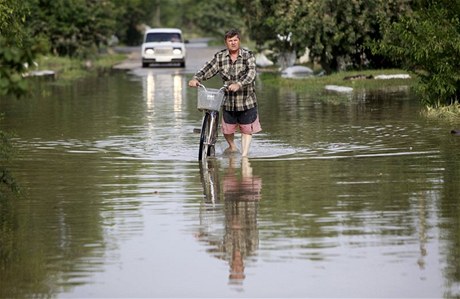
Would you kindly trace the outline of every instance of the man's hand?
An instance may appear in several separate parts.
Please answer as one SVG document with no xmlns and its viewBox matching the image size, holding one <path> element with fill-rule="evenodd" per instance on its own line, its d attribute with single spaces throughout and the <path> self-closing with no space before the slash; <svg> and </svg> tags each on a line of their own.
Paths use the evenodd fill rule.
<svg viewBox="0 0 460 299">
<path fill-rule="evenodd" d="M 197 79 L 191 79 L 188 84 L 189 87 L 198 87 L 200 83 Z"/>
<path fill-rule="evenodd" d="M 239 83 L 233 83 L 228 86 L 228 90 L 232 92 L 236 92 L 241 88 L 241 84 Z"/>
</svg>

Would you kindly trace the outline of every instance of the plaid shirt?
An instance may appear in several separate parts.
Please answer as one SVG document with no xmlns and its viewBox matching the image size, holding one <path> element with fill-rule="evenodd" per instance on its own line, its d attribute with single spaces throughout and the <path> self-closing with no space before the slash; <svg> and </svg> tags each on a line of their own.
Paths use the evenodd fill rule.
<svg viewBox="0 0 460 299">
<path fill-rule="evenodd" d="M 240 49 L 236 62 L 231 61 L 229 50 L 225 49 L 216 53 L 211 61 L 209 61 L 204 65 L 202 69 L 195 74 L 194 78 L 201 82 L 209 79 L 218 74 L 221 76 L 224 84 L 229 85 L 233 83 L 238 83 L 243 87 L 236 92 L 230 92 L 226 91 L 226 96 L 224 104 L 224 109 L 228 111 L 243 111 L 257 106 L 257 101 L 255 91 L 256 65 L 254 56 L 251 51 L 244 49 Z"/>
</svg>

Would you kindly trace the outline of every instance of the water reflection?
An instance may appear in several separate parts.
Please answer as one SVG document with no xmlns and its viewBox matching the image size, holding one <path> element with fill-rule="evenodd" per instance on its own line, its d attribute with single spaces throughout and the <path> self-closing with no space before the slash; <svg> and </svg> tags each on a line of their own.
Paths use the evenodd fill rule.
<svg viewBox="0 0 460 299">
<path fill-rule="evenodd" d="M 200 124 L 201 114 L 195 110 L 195 91 L 185 90 L 185 78 L 151 69 L 137 79 L 120 75 L 82 81 L 71 87 L 37 86 L 33 97 L 18 101 L 0 100 L 0 110 L 6 113 L 2 128 L 15 132 L 19 155 L 12 170 L 28 194 L 27 199 L 0 202 L 0 297 L 12 298 L 33 297 L 213 297 L 349 297 L 458 297 L 460 293 L 460 236 L 459 223 L 460 139 L 449 134 L 451 128 L 429 123 L 420 117 L 418 102 L 405 93 L 372 94 L 367 92 L 342 102 L 319 101 L 310 94 L 260 85 L 261 111 L 267 128 L 254 141 L 254 156 L 249 160 L 221 155 L 199 170 L 196 163 L 197 136 L 190 133 Z"/>
<path fill-rule="evenodd" d="M 156 74 L 152 71 L 150 71 L 143 80 L 143 95 L 146 101 L 148 110 L 153 110 L 157 101 L 163 101 L 166 99 L 173 103 L 173 111 L 177 116 L 182 110 L 182 104 L 185 97 L 185 79 L 182 75 L 174 74 Z"/>
<path fill-rule="evenodd" d="M 254 175 L 248 158 L 237 158 L 231 155 L 228 159 L 228 166 L 224 171 L 221 183 L 218 160 L 209 160 L 199 168 L 205 197 L 205 207 L 202 211 L 201 218 L 209 218 L 210 214 L 216 214 L 216 206 L 221 208 L 224 215 L 223 219 L 214 215 L 213 219 L 218 221 L 210 222 L 206 227 L 207 231 L 201 230 L 199 234 L 199 240 L 211 245 L 207 251 L 218 258 L 226 260 L 229 265 L 229 284 L 241 284 L 245 277 L 245 259 L 255 254 L 259 244 L 259 234 L 257 225 L 258 205 L 261 198 L 262 178 Z M 223 221 L 223 230 L 209 230 L 210 226 L 217 226 L 222 225 Z M 209 231 L 215 231 L 211 235 Z"/>
</svg>

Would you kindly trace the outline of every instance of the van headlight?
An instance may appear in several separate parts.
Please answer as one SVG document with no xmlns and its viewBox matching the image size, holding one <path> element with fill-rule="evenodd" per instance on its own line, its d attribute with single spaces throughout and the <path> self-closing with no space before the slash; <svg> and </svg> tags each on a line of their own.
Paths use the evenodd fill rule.
<svg viewBox="0 0 460 299">
<path fill-rule="evenodd" d="M 154 54 L 154 50 L 151 48 L 149 48 L 145 50 L 145 54 L 151 55 Z"/>
<path fill-rule="evenodd" d="M 175 55 L 179 55 L 182 54 L 182 50 L 178 48 L 174 48 L 173 50 L 173 54 Z"/>
</svg>

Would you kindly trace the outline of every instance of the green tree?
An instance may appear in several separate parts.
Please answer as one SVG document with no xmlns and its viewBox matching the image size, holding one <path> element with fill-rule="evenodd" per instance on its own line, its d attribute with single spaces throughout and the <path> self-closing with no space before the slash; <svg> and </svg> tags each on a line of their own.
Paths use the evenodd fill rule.
<svg viewBox="0 0 460 299">
<path fill-rule="evenodd" d="M 142 42 L 143 32 L 147 27 L 176 27 L 181 29 L 186 33 L 190 35 L 199 34 L 211 37 L 222 38 L 224 32 L 230 28 L 239 28 L 245 36 L 245 25 L 241 8 L 244 3 L 252 1 L 231 0 L 227 1 L 215 0 L 111 0 L 116 8 L 116 16 L 117 20 L 116 33 L 122 43 L 129 45 L 137 45 Z"/>
<path fill-rule="evenodd" d="M 34 48 L 24 25 L 27 11 L 21 2 L 13 0 L 0 0 L 0 96 L 10 95 L 21 96 L 25 94 L 27 90 L 27 82 L 23 79 L 22 75 L 26 70 L 26 65 L 32 63 L 34 55 Z M 12 190 L 17 190 L 17 186 L 8 168 L 9 162 L 12 156 L 13 150 L 9 134 L 0 129 L 0 195 L 1 197 L 5 188 Z"/>
<path fill-rule="evenodd" d="M 402 18 L 400 22 L 392 23 L 385 32 L 384 37 L 374 50 L 385 55 L 402 64 L 404 68 L 410 71 L 417 72 L 419 80 L 415 90 L 421 95 L 422 104 L 435 107 L 459 103 L 460 97 L 460 1 L 440 0 L 438 1 L 423 1 L 420 8 L 412 15 Z"/>
<path fill-rule="evenodd" d="M 129 45 L 139 45 L 142 41 L 144 30 L 148 27 L 177 27 L 188 33 L 197 32 L 202 32 L 208 34 L 213 35 L 215 30 L 224 23 L 235 18 L 227 13 L 231 3 L 214 0 L 111 0 L 116 8 L 116 34 L 122 43 Z"/>
<path fill-rule="evenodd" d="M 198 0 L 190 3 L 184 7 L 184 25 L 188 28 L 192 28 L 201 33 L 211 37 L 215 37 L 222 39 L 224 34 L 228 29 L 235 28 L 239 29 L 244 35 L 245 25 L 243 18 L 241 16 L 241 12 L 238 5 L 237 0 L 220 1 L 216 0 Z"/>
<path fill-rule="evenodd" d="M 132 46 L 135 45 L 139 45 L 142 41 L 143 28 L 142 25 L 146 25 L 150 26 L 150 23 L 156 10 L 159 5 L 160 0 L 112 0 L 113 6 L 116 8 L 114 12 L 116 16 L 115 34 L 123 44 Z"/>
<path fill-rule="evenodd" d="M 62 56 L 86 57 L 97 52 L 97 50 L 106 45 L 109 39 L 115 31 L 115 17 L 113 13 L 113 4 L 108 0 L 27 0 L 31 13 L 27 19 L 28 23 L 33 35 L 39 36 L 47 40 L 53 53 Z"/>
<path fill-rule="evenodd" d="M 261 51 L 266 47 L 272 48 L 273 44 L 279 42 L 277 35 L 277 20 L 275 14 L 279 0 L 255 0 L 251 1 L 241 0 L 237 0 L 236 3 L 240 9 L 240 13 L 245 23 L 245 27 L 247 28 L 249 38 L 255 42 L 257 51 Z M 276 48 L 282 47 L 282 45 L 277 45 Z"/>
<path fill-rule="evenodd" d="M 26 70 L 27 65 L 31 65 L 34 57 L 34 45 L 25 27 L 25 22 L 27 11 L 22 2 L 11 0 L 0 0 L 0 95 L 5 95 L 10 94 L 20 96 L 24 94 L 27 90 L 27 83 L 23 80 L 22 75 Z"/>
<path fill-rule="evenodd" d="M 373 54 L 367 45 L 371 41 L 381 38 L 382 26 L 391 20 L 397 19 L 399 15 L 403 15 L 410 12 L 410 6 L 408 2 L 403 0 L 318 0 L 298 0 L 289 2 L 279 1 L 274 12 L 277 23 L 275 30 L 285 35 L 292 33 L 290 42 L 295 49 L 300 50 L 307 47 L 310 51 L 311 58 L 317 60 L 327 72 L 337 71 L 348 66 L 352 68 L 361 68 L 375 61 Z"/>
<path fill-rule="evenodd" d="M 411 13 L 411 7 L 417 1 L 395 0 L 296 0 L 291 1 L 277 0 L 259 0 L 249 1 L 237 0 L 242 12 L 251 37 L 256 43 L 258 49 L 268 47 L 279 53 L 284 52 L 296 51 L 299 56 L 308 48 L 312 59 L 319 62 L 326 71 L 330 72 L 349 67 L 353 68 L 390 66 L 393 62 L 378 53 L 373 53 L 368 45 L 371 41 L 381 39 L 383 28 L 403 15 Z"/>
</svg>

